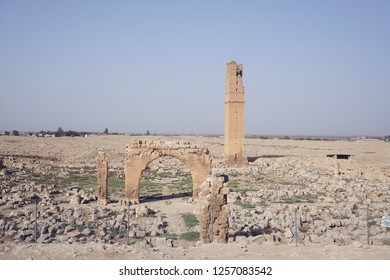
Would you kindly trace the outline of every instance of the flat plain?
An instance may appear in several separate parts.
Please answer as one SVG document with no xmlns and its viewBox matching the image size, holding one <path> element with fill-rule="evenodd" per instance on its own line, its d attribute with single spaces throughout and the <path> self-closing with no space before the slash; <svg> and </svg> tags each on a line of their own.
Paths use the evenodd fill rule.
<svg viewBox="0 0 390 280">
<path fill-rule="evenodd" d="M 344 141 L 273 139 L 245 139 L 245 151 L 250 163 L 247 167 L 235 168 L 225 168 L 223 162 L 223 137 L 172 136 L 160 137 L 156 136 L 138 137 L 138 139 L 158 139 L 168 141 L 185 141 L 209 148 L 213 161 L 213 170 L 227 174 L 229 178 L 229 242 L 225 244 L 203 244 L 199 240 L 198 203 L 191 199 L 192 186 L 191 171 L 179 160 L 169 157 L 162 157 L 150 163 L 141 178 L 141 204 L 130 207 L 134 215 L 127 219 L 128 208 L 117 203 L 124 197 L 124 165 L 126 145 L 136 136 L 105 136 L 49 138 L 2 136 L 0 140 L 0 259 L 390 259 L 390 232 L 382 223 L 382 217 L 390 215 L 390 143 L 376 140 Z M 109 203 L 105 206 L 97 204 L 96 154 L 99 148 L 104 148 L 109 164 L 109 176 L 108 183 Z M 35 243 L 35 210 L 34 195 L 39 195 L 37 223 L 37 243 Z M 332 155 L 347 155 L 349 159 L 335 159 Z M 131 224 L 127 235 L 127 221 Z"/>
</svg>

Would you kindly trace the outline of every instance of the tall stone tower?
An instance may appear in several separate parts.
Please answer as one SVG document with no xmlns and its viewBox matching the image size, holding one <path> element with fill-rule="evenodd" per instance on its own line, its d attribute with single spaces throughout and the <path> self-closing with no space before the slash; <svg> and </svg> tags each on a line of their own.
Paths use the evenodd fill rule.
<svg viewBox="0 0 390 280">
<path fill-rule="evenodd" d="M 235 61 L 227 62 L 226 79 L 226 88 L 225 111 L 225 133 L 224 137 L 225 141 L 224 150 L 224 155 L 226 166 L 244 166 L 248 163 L 245 155 L 244 148 L 244 88 L 242 80 L 243 68 L 242 64 L 238 65 Z"/>
</svg>

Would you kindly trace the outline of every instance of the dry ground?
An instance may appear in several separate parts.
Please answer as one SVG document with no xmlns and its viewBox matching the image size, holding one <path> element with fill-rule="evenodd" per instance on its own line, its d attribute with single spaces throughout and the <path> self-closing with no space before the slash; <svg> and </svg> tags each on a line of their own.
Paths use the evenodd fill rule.
<svg viewBox="0 0 390 280">
<path fill-rule="evenodd" d="M 250 173 L 255 166 L 268 181 L 290 182 L 294 184 L 303 178 L 308 182 L 315 182 L 316 189 L 330 180 L 350 184 L 352 189 L 357 181 L 370 184 L 374 183 L 389 188 L 390 178 L 390 143 L 375 141 L 352 142 L 348 141 L 307 141 L 272 139 L 247 139 L 245 149 L 251 161 L 249 168 L 239 173 L 245 175 L 233 176 L 235 183 L 246 177 L 245 172 Z M 145 248 L 120 244 L 103 244 L 99 243 L 75 244 L 54 243 L 50 244 L 38 244 L 18 242 L 5 242 L 0 245 L 0 259 L 386 259 L 390 259 L 390 246 L 375 242 L 373 246 L 367 246 L 362 243 L 354 246 L 350 245 L 343 246 L 323 244 L 289 245 L 285 244 L 273 245 L 236 243 L 203 245 L 196 247 L 194 243 L 181 242 L 177 248 Z M 75 169 L 90 167 L 92 173 L 95 165 L 95 158 L 98 148 L 105 148 L 111 170 L 123 170 L 125 146 L 135 137 L 123 136 L 100 136 L 98 137 L 73 138 L 0 137 L 0 157 L 12 155 L 16 158 L 23 156 L 55 159 L 52 165 Z M 170 200 L 148 202 L 151 208 L 157 209 L 167 217 L 169 231 L 178 233 L 185 230 L 180 214 L 186 212 L 196 212 L 196 204 L 187 202 L 187 198 L 174 198 Z M 212 154 L 214 168 L 221 168 L 223 160 L 223 139 L 215 137 L 186 137 L 158 137 L 169 140 L 187 140 L 193 144 L 206 145 Z M 329 154 L 339 154 L 352 154 L 351 160 L 341 162 L 341 176 L 333 179 L 334 160 L 326 157 Z M 379 204 L 383 207 L 389 206 L 389 194 L 385 193 Z M 237 192 L 242 185 L 238 184 L 233 186 Z M 113 204 L 108 206 L 116 210 L 119 206 Z M 308 174 L 307 169 L 319 171 Z M 290 166 L 299 166 L 293 171 Z M 227 172 L 236 173 L 232 168 Z M 306 169 L 300 171 L 300 165 Z M 250 180 L 245 182 L 247 188 Z"/>
<path fill-rule="evenodd" d="M 158 249 L 154 250 L 141 249 L 123 245 L 89 244 L 36 244 L 0 245 L 0 259 L 17 260 L 43 259 L 60 260 L 71 260 L 78 259 L 89 260 L 112 259 L 121 260 L 154 259 L 160 259 L 164 260 L 173 259 L 218 260 L 232 260 L 236 259 L 261 260 L 390 260 L 390 250 L 389 246 L 384 247 L 380 246 L 362 247 L 327 245 L 320 245 L 302 246 L 288 245 L 244 246 L 237 244 L 218 244 L 214 243 L 197 247 L 193 247 L 185 249 L 181 248 Z"/>
</svg>

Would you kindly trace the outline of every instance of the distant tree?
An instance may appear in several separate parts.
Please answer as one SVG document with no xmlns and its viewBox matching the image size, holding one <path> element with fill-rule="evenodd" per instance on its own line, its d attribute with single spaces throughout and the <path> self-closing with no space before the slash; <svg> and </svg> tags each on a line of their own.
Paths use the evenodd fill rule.
<svg viewBox="0 0 390 280">
<path fill-rule="evenodd" d="M 67 131 L 65 131 L 64 134 L 64 136 L 68 136 L 72 137 L 81 136 L 85 134 L 85 133 L 75 131 L 71 130 Z"/>
<path fill-rule="evenodd" d="M 110 134 L 109 133 L 108 128 L 105 128 L 104 133 L 106 135 Z"/>
<path fill-rule="evenodd" d="M 150 135 L 149 129 L 148 131 L 147 129 L 146 135 Z"/>
<path fill-rule="evenodd" d="M 12 133 L 12 135 L 17 136 L 19 136 L 19 131 L 17 130 L 13 130 Z"/>
<path fill-rule="evenodd" d="M 59 127 L 55 133 L 56 138 L 57 137 L 61 137 L 64 136 L 64 129 L 63 131 L 62 127 Z"/>
<path fill-rule="evenodd" d="M 4 131 L 4 135 L 10 135 L 10 132 L 8 131 Z"/>
</svg>

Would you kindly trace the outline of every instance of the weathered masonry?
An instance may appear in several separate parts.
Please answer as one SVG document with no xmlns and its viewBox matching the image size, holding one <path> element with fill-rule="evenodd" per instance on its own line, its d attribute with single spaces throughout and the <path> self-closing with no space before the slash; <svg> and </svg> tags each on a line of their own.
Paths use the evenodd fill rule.
<svg viewBox="0 0 390 280">
<path fill-rule="evenodd" d="M 337 159 L 341 159 L 346 160 L 350 159 L 351 155 L 347 154 L 328 154 L 327 157 Z"/>
<path fill-rule="evenodd" d="M 238 65 L 233 61 L 228 63 L 227 62 L 226 77 L 226 85 L 225 108 L 225 117 L 224 150 L 225 164 L 228 166 L 244 166 L 248 163 L 245 155 L 244 148 L 244 89 L 242 78 L 243 74 L 243 64 Z"/>
<path fill-rule="evenodd" d="M 130 145 L 127 145 L 125 165 L 125 196 L 128 201 L 132 203 L 139 203 L 139 197 L 140 193 L 139 184 L 142 172 L 148 165 L 151 162 L 161 157 L 168 156 L 174 157 L 180 160 L 187 165 L 191 173 L 193 182 L 193 199 L 196 200 L 198 196 L 200 186 L 211 172 L 211 158 L 209 150 L 205 147 L 200 147 L 194 146 L 187 142 L 181 141 L 180 142 L 155 140 L 157 141 L 137 140 L 133 140 Z"/>
<path fill-rule="evenodd" d="M 97 173 L 98 195 L 98 203 L 105 205 L 107 204 L 108 181 L 108 162 L 106 158 L 105 151 L 104 149 L 100 149 L 98 150 L 97 161 Z"/>
<path fill-rule="evenodd" d="M 228 230 L 229 206 L 227 203 L 227 195 L 229 194 L 228 179 L 228 175 L 215 175 L 207 177 L 205 182 L 201 185 L 199 194 L 200 214 L 200 239 L 205 243 L 209 243 L 213 242 L 224 243 L 228 243 Z"/>
</svg>

